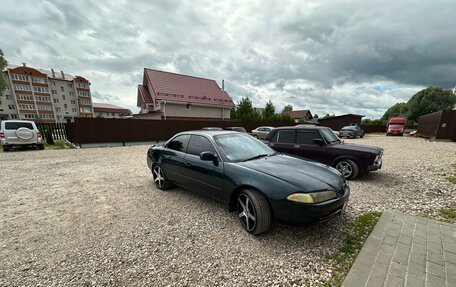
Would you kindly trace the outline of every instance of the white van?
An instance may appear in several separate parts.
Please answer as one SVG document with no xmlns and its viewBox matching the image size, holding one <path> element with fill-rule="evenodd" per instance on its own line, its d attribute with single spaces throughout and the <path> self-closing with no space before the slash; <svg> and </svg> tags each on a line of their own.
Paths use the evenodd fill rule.
<svg viewBox="0 0 456 287">
<path fill-rule="evenodd" d="M 33 121 L 13 120 L 5 120 L 0 122 L 0 142 L 5 152 L 10 150 L 14 146 L 32 146 L 37 147 L 42 150 L 44 147 L 44 143 L 43 138 L 36 125 Z"/>
</svg>

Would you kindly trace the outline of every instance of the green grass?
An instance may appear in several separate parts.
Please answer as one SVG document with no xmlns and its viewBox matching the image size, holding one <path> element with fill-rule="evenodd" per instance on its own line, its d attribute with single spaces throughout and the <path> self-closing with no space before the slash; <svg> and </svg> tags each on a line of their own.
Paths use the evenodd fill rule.
<svg viewBox="0 0 456 287">
<path fill-rule="evenodd" d="M 448 219 L 454 219 L 452 220 L 456 219 L 456 211 L 450 208 L 446 208 L 448 209 L 442 209 L 440 210 L 440 214 L 444 217 Z"/>
<path fill-rule="evenodd" d="M 452 176 L 447 177 L 447 180 L 452 183 L 455 184 L 456 184 L 456 163 L 454 164 L 452 164 L 453 169 L 455 170 Z"/>
<path fill-rule="evenodd" d="M 64 149 L 66 148 L 65 141 L 61 141 L 57 140 L 54 143 L 54 145 L 50 145 L 46 143 L 45 144 L 45 148 L 52 149 Z"/>
<path fill-rule="evenodd" d="M 351 229 L 345 237 L 343 245 L 335 253 L 327 255 L 326 258 L 329 262 L 336 266 L 335 272 L 329 281 L 322 285 L 322 287 L 326 287 L 341 286 L 344 280 L 364 243 L 382 214 L 379 212 L 368 212 L 358 217 L 354 223 Z"/>
</svg>

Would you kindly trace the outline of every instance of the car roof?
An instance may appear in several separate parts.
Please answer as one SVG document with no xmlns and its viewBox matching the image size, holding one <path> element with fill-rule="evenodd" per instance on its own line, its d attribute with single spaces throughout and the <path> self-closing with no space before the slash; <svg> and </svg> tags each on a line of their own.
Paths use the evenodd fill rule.
<svg viewBox="0 0 456 287">
<path fill-rule="evenodd" d="M 316 130 L 329 129 L 329 127 L 323 126 L 319 126 L 309 125 L 307 126 L 287 126 L 276 128 L 275 129 L 277 130 L 290 129 L 301 130 L 299 129 Z"/>
<path fill-rule="evenodd" d="M 13 122 L 19 122 L 30 123 L 34 123 L 33 121 L 21 120 L 3 120 L 0 122 L 6 122 L 4 123 Z"/>
<path fill-rule="evenodd" d="M 191 131 L 187 131 L 181 132 L 175 135 L 185 134 L 198 135 L 199 135 L 212 137 L 217 135 L 228 134 L 236 134 L 238 135 L 242 133 L 240 133 L 235 131 L 227 130 L 189 130 Z"/>
</svg>

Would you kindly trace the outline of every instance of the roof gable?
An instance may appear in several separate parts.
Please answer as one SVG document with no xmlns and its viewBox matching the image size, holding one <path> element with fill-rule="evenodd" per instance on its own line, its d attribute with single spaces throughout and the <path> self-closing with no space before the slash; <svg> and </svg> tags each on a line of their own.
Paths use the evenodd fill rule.
<svg viewBox="0 0 456 287">
<path fill-rule="evenodd" d="M 222 95 L 222 92 L 216 81 L 208 79 L 185 75 L 155 70 L 146 68 L 144 75 L 147 79 L 148 85 L 153 91 L 150 95 L 154 97 L 158 100 L 165 100 L 201 104 L 224 106 L 228 108 L 233 108 L 234 104 L 229 94 L 225 92 Z"/>
<path fill-rule="evenodd" d="M 292 119 L 302 119 L 307 117 L 311 118 L 312 116 L 309 110 L 296 110 L 294 111 L 285 111 L 281 114 L 285 114 L 289 115 Z"/>
</svg>

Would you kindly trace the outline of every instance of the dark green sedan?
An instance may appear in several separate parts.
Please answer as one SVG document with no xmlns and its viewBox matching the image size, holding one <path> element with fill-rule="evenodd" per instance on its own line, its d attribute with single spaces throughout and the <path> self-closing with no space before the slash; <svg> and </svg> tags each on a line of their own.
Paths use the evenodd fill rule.
<svg viewBox="0 0 456 287">
<path fill-rule="evenodd" d="M 147 163 L 152 172 L 154 182 L 157 188 L 165 190 L 175 185 L 198 192 L 224 203 L 229 211 L 237 211 L 242 226 L 248 233 L 257 234 L 267 231 L 270 227 L 272 220 L 298 225 L 303 225 L 310 222 L 324 222 L 342 213 L 348 201 L 350 190 L 347 182 L 336 169 L 325 165 L 296 158 L 278 153 L 250 135 L 229 131 L 217 131 L 204 130 L 178 133 L 162 146 L 153 146 L 148 149 Z"/>
</svg>

